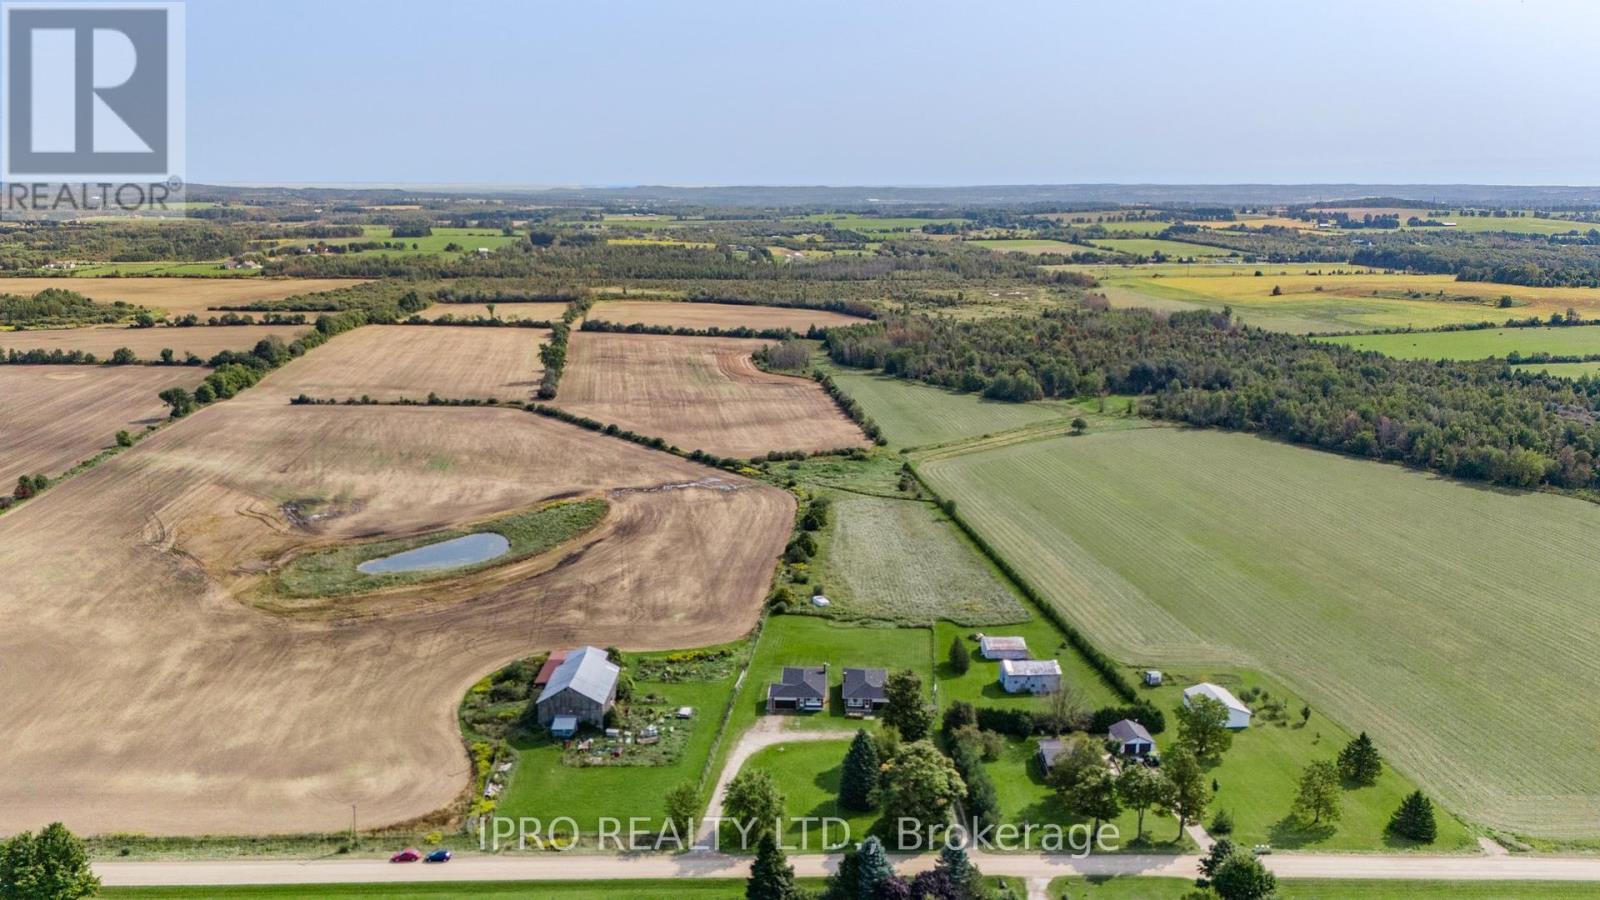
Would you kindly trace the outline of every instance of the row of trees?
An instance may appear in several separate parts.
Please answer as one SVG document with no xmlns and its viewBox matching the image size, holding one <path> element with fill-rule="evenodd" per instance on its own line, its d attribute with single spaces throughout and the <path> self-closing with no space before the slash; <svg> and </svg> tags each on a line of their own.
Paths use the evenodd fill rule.
<svg viewBox="0 0 1600 900">
<path fill-rule="evenodd" d="M 980 391 L 1008 399 L 1083 395 L 1086 389 L 1143 396 L 1142 414 L 1194 425 L 1264 433 L 1292 442 L 1369 458 L 1398 461 L 1462 478 L 1525 487 L 1541 485 L 1580 489 L 1600 487 L 1600 380 L 1574 382 L 1538 373 L 1516 372 L 1503 363 L 1403 360 L 1234 324 L 1229 314 L 1200 311 L 1163 315 L 1143 310 L 1073 309 L 1033 318 L 1000 318 L 964 323 L 913 315 L 829 331 L 826 343 L 831 357 L 842 364 L 873 369 L 962 391 Z"/>
</svg>

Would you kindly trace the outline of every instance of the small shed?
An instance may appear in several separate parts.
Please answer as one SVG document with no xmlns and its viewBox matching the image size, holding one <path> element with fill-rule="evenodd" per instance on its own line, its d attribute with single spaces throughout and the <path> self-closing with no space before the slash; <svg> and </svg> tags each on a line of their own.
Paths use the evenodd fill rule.
<svg viewBox="0 0 1600 900">
<path fill-rule="evenodd" d="M 572 715 L 561 715 L 553 717 L 549 729 L 552 736 L 558 738 L 570 738 L 576 734 L 578 726 L 577 717 Z"/>
<path fill-rule="evenodd" d="M 1025 639 L 1019 636 L 991 636 L 985 635 L 980 637 L 979 642 L 981 655 L 986 659 L 993 660 L 1026 660 L 1029 656 L 1029 651 Z"/>
<path fill-rule="evenodd" d="M 1252 711 L 1225 687 L 1211 683 L 1199 683 L 1184 690 L 1184 706 L 1190 707 L 1195 697 L 1205 697 L 1222 704 L 1228 711 L 1227 729 L 1242 729 L 1248 727 L 1251 721 Z"/>
<path fill-rule="evenodd" d="M 1153 687 L 1160 686 L 1163 682 L 1163 675 L 1160 670 L 1150 669 L 1143 672 L 1143 683 L 1147 686 Z"/>
<path fill-rule="evenodd" d="M 1001 661 L 1000 685 L 1008 693 L 1022 693 L 1043 694 L 1054 693 L 1060 690 L 1062 674 L 1059 662 L 1055 660 L 1020 660 L 1006 659 Z"/>
<path fill-rule="evenodd" d="M 1037 757 L 1044 772 L 1048 774 L 1052 768 L 1056 760 L 1065 749 L 1065 742 L 1058 738 L 1041 738 L 1038 743 Z"/>
<path fill-rule="evenodd" d="M 1113 724 L 1108 731 L 1110 737 L 1118 746 L 1118 752 L 1124 756 L 1143 758 L 1155 750 L 1154 739 L 1143 725 L 1130 719 L 1124 719 Z"/>
</svg>

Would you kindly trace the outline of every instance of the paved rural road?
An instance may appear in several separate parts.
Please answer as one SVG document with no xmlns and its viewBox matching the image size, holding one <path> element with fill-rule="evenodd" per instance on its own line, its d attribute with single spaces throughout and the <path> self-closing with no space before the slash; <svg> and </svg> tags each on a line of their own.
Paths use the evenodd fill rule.
<svg viewBox="0 0 1600 900">
<path fill-rule="evenodd" d="M 107 886 L 279 884 L 587 879 L 747 878 L 750 859 L 707 853 L 667 856 L 550 855 L 533 856 L 464 856 L 446 865 L 392 864 L 379 860 L 107 862 L 93 866 Z M 1600 881 L 1600 858 L 1501 856 L 1466 856 L 1283 854 L 1264 859 L 1277 876 L 1289 878 L 1460 880 Z M 974 854 L 972 859 L 985 873 L 1035 879 L 1074 875 L 1142 875 L 1190 878 L 1196 874 L 1197 856 L 1104 855 L 1082 859 L 1045 855 Z M 837 855 L 790 856 L 799 877 L 824 876 L 837 862 Z M 900 871 L 918 871 L 934 864 L 933 856 L 896 860 Z"/>
<path fill-rule="evenodd" d="M 781 716 L 765 716 L 743 734 L 729 756 L 718 779 L 695 841 L 696 847 L 712 847 L 713 829 L 723 813 L 723 804 L 728 783 L 738 774 L 747 760 L 761 750 L 774 745 L 793 742 L 830 740 L 847 741 L 853 738 L 853 733 L 845 731 L 787 731 L 782 729 L 787 719 Z"/>
</svg>

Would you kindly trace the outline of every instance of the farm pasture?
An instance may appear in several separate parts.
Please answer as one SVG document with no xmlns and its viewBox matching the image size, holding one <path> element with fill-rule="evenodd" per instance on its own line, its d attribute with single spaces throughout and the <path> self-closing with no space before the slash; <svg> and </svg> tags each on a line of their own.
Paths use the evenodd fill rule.
<svg viewBox="0 0 1600 900">
<path fill-rule="evenodd" d="M 1331 337 L 1324 340 L 1362 350 L 1369 350 L 1400 358 L 1439 360 L 1466 360 L 1496 357 L 1503 358 L 1514 352 L 1525 355 L 1544 353 L 1556 356 L 1583 356 L 1600 353 L 1600 326 L 1483 329 L 1462 331 L 1398 333 Z"/>
<path fill-rule="evenodd" d="M 494 304 L 494 317 L 504 321 L 537 321 L 554 322 L 560 320 L 569 305 L 561 302 L 499 302 Z M 448 315 L 456 319 L 491 318 L 487 303 L 434 303 L 416 315 L 433 322 Z"/>
<path fill-rule="evenodd" d="M 166 420 L 167 407 L 156 395 L 168 387 L 194 388 L 207 370 L 168 367 L 0 366 L 0 483 L 8 491 L 21 474 L 57 475 L 114 443 L 117 430 L 138 431 Z"/>
<path fill-rule="evenodd" d="M 1241 321 L 1264 328 L 1301 333 L 1371 330 L 1504 321 L 1566 312 L 1570 307 L 1586 318 L 1600 317 L 1600 289 L 1525 286 L 1459 281 L 1448 275 L 1392 274 L 1369 270 L 1270 265 L 1195 266 L 1191 272 L 1164 266 L 1147 270 L 1098 268 L 1089 270 L 1102 276 L 1102 291 L 1115 306 L 1185 309 L 1232 307 Z M 1502 297 L 1510 298 L 1508 307 L 1500 307 Z"/>
<path fill-rule="evenodd" d="M 577 332 L 571 336 L 568 360 L 555 404 L 571 412 L 647 436 L 659 437 L 685 450 L 700 449 L 721 456 L 756 456 L 775 450 L 815 451 L 868 445 L 868 441 L 817 384 L 805 378 L 764 373 L 755 366 L 750 354 L 770 342 L 757 340 Z"/>
<path fill-rule="evenodd" d="M 108 360 L 118 348 L 132 349 L 140 361 L 158 360 L 163 349 L 173 349 L 176 360 L 182 361 L 188 353 L 205 360 L 224 350 L 248 351 L 261 340 L 274 336 L 286 344 L 312 329 L 310 325 L 256 325 L 252 326 L 206 326 L 137 328 L 114 326 L 0 332 L 0 350 L 53 350 L 90 352 L 102 361 Z"/>
<path fill-rule="evenodd" d="M 1589 650 L 1600 637 L 1600 615 L 1590 600 L 1600 569 L 1591 550 L 1600 510 L 1578 499 L 1497 490 L 1235 434 L 1147 428 L 1038 441 L 925 462 L 921 473 L 1066 616 L 1114 655 L 1130 663 L 1219 663 L 1269 671 L 1337 722 L 1372 734 L 1393 764 L 1461 815 L 1503 830 L 1555 837 L 1591 834 L 1600 760 L 1584 727 L 1549 729 L 1549 722 L 1586 722 L 1588 695 L 1571 687 L 1600 679 L 1600 664 Z M 1526 734 L 1546 734 L 1537 765 L 1529 765 Z"/>
<path fill-rule="evenodd" d="M 877 424 L 890 444 L 900 447 L 921 447 L 971 438 L 1076 415 L 1075 407 L 1060 401 L 1044 401 L 1022 404 L 985 400 L 976 394 L 963 394 L 875 372 L 825 365 L 825 369 L 839 388 L 862 405 Z"/>
<path fill-rule="evenodd" d="M 469 781 L 456 718 L 461 696 L 488 671 L 539 650 L 582 643 L 660 650 L 725 642 L 750 630 L 792 522 L 795 502 L 788 493 L 526 413 L 492 408 L 296 407 L 252 398 L 258 389 L 207 408 L 0 518 L 0 614 L 8 624 L 0 633 L 0 731 L 12 736 L 0 746 L 0 831 L 9 833 L 57 818 L 86 833 L 219 834 L 330 831 L 347 827 L 355 804 L 364 828 L 420 817 L 453 802 Z M 609 519 L 553 563 L 510 578 L 487 572 L 417 590 L 398 611 L 357 606 L 319 618 L 274 616 L 250 606 L 250 588 L 285 554 L 344 541 L 425 533 L 567 496 L 599 494 L 611 503 Z M 290 502 L 327 516 L 298 526 L 284 509 Z M 298 360 L 268 378 L 292 381 Z"/>
<path fill-rule="evenodd" d="M 495 399 L 505 402 L 529 400 L 538 388 L 543 369 L 538 350 L 550 333 L 544 329 L 394 325 L 363 327 L 338 336 L 288 368 L 282 376 L 265 382 L 251 393 L 252 400 L 269 396 L 281 402 L 304 393 L 314 399 L 342 400 L 367 396 L 377 401 L 425 400 L 431 392 L 448 399 Z"/>
<path fill-rule="evenodd" d="M 803 334 L 812 326 L 823 328 L 863 323 L 865 319 L 836 312 L 803 308 L 692 302 L 630 301 L 607 300 L 593 305 L 588 312 L 587 319 L 626 325 L 634 324 L 703 330 L 712 328 L 729 329 L 744 327 L 757 330 L 788 329 Z"/>
<path fill-rule="evenodd" d="M 1094 245 L 1113 251 L 1140 256 L 1152 256 L 1158 252 L 1172 258 L 1223 256 L 1233 255 L 1234 251 L 1224 248 L 1153 238 L 1114 238 L 1093 240 Z"/>
<path fill-rule="evenodd" d="M 1600 361 L 1592 362 L 1524 364 L 1513 367 L 1520 371 L 1544 372 L 1554 376 L 1575 379 L 1600 375 Z"/>
<path fill-rule="evenodd" d="M 96 301 L 108 303 L 118 300 L 145 307 L 168 316 L 180 316 L 190 313 L 204 316 L 206 310 L 227 305 L 240 305 L 285 298 L 293 295 L 326 291 L 361 283 L 350 279 L 209 278 L 187 277 L 71 278 L 63 277 L 6 278 L 0 281 L 0 293 L 32 295 L 49 288 L 72 290 Z"/>
<path fill-rule="evenodd" d="M 988 239 L 969 241 L 969 244 L 1000 252 L 1020 252 L 1033 254 L 1056 253 L 1067 255 L 1082 254 L 1104 255 L 1104 250 L 1100 248 L 1069 243 L 1064 241 L 1039 239 Z"/>
</svg>

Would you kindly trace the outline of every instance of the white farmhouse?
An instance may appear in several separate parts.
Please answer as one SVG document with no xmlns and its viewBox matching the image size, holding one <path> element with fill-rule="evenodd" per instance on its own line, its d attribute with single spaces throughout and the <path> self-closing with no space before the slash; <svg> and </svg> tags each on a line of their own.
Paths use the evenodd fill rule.
<svg viewBox="0 0 1600 900">
<path fill-rule="evenodd" d="M 1003 659 L 1000 666 L 1000 684 L 1007 693 L 1029 693 L 1038 694 L 1055 693 L 1061 689 L 1062 670 L 1057 660 L 1025 660 Z"/>
<path fill-rule="evenodd" d="M 1252 714 L 1251 710 L 1226 688 L 1212 683 L 1200 683 L 1185 689 L 1183 693 L 1185 707 L 1191 706 L 1192 698 L 1197 696 L 1206 697 L 1222 704 L 1228 711 L 1227 727 L 1231 729 L 1243 729 L 1249 726 Z"/>
</svg>

